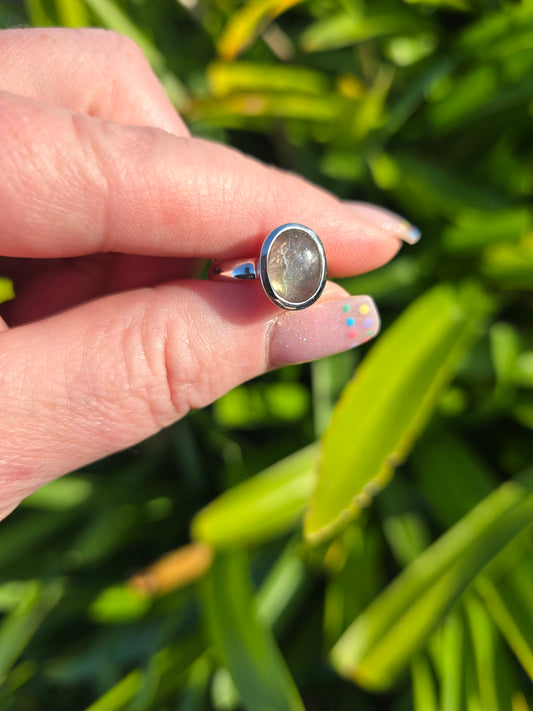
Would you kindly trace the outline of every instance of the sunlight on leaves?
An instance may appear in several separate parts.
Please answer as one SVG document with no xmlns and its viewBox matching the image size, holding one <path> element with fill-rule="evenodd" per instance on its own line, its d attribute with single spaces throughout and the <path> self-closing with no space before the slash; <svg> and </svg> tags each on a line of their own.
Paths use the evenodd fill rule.
<svg viewBox="0 0 533 711">
<path fill-rule="evenodd" d="M 278 462 L 259 474 L 228 490 L 196 515 L 191 526 L 192 538 L 206 542 L 217 548 L 240 547 L 257 543 L 285 533 L 296 525 L 301 519 L 313 482 L 312 474 L 316 464 L 318 445 L 310 446 Z"/>
<path fill-rule="evenodd" d="M 468 288 L 461 292 L 447 286 L 439 286 L 420 297 L 376 343 L 345 390 L 335 409 L 330 425 L 323 437 L 323 452 L 318 474 L 318 480 L 305 517 L 305 534 L 310 541 L 318 541 L 328 537 L 370 503 L 372 496 L 386 484 L 396 466 L 404 459 L 430 415 L 444 386 L 450 379 L 478 333 L 490 307 L 484 295 L 475 288 Z"/>
<path fill-rule="evenodd" d="M 533 519 L 533 481 L 531 477 L 523 482 L 510 482 L 503 485 L 485 499 L 423 553 L 390 584 L 350 626 L 333 649 L 331 655 L 332 663 L 339 672 L 368 689 L 385 689 L 390 687 L 455 601 L 481 570 L 519 534 L 530 526 Z"/>
<path fill-rule="evenodd" d="M 265 28 L 272 20 L 290 8 L 302 2 L 302 0 L 249 0 L 244 6 L 233 13 L 217 43 L 219 55 L 226 60 L 231 60 L 244 50 Z"/>
</svg>

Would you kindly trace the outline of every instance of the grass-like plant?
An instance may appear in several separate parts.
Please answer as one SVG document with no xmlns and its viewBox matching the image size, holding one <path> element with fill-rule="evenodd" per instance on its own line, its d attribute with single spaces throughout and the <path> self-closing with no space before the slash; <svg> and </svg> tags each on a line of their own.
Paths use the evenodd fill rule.
<svg viewBox="0 0 533 711">
<path fill-rule="evenodd" d="M 371 293 L 382 311 L 384 328 L 375 344 L 306 366 L 292 366 L 243 386 L 137 448 L 43 488 L 0 526 L 0 708 L 6 711 L 33 710 L 141 711 L 231 709 L 258 711 L 328 710 L 525 711 L 533 707 L 533 402 L 533 4 L 527 0 L 307 0 L 11 0 L 0 2 L 1 25 L 98 25 L 126 33 L 140 44 L 192 132 L 221 140 L 304 175 L 344 197 L 376 201 L 406 215 L 423 230 L 423 241 L 377 272 L 343 281 L 353 293 Z M 0 278 L 0 299 L 11 297 L 9 284 Z"/>
</svg>

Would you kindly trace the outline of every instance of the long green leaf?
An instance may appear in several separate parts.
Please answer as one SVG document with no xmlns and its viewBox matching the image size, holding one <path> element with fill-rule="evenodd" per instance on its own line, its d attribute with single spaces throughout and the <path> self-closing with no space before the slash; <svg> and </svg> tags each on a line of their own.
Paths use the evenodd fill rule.
<svg viewBox="0 0 533 711">
<path fill-rule="evenodd" d="M 476 585 L 492 617 L 533 682 L 533 609 L 531 603 L 531 593 L 533 589 L 533 554 L 530 552 L 504 578 L 494 581 L 483 575 L 476 581 Z"/>
<path fill-rule="evenodd" d="M 435 517 L 443 528 L 448 528 L 458 521 L 497 487 L 498 480 L 487 466 L 475 452 L 471 450 L 461 438 L 451 432 L 443 423 L 436 419 L 420 439 L 413 451 L 410 462 L 422 493 L 426 498 Z"/>
<path fill-rule="evenodd" d="M 331 658 L 336 670 L 369 689 L 384 689 L 389 687 L 415 654 L 424 644 L 435 627 L 479 572 L 519 534 L 530 526 L 533 520 L 533 482 L 510 482 L 503 485 L 479 504 L 473 510 L 423 553 L 353 622 L 332 650 Z"/>
<path fill-rule="evenodd" d="M 413 705 L 414 711 L 438 711 L 436 687 L 430 664 L 424 653 L 421 653 L 415 656 L 411 665 L 411 670 L 413 686 Z"/>
<path fill-rule="evenodd" d="M 332 647 L 347 627 L 368 605 L 385 585 L 383 546 L 380 532 L 375 529 L 361 525 L 360 522 L 354 522 L 330 544 L 325 560 L 330 576 L 325 592 L 324 607 L 324 631 L 327 648 Z"/>
<path fill-rule="evenodd" d="M 481 602 L 475 597 L 471 595 L 466 595 L 465 606 L 473 645 L 476 667 L 480 700 L 484 711 L 500 711 L 500 706 L 498 698 L 497 683 L 496 636 L 497 630 Z"/>
<path fill-rule="evenodd" d="M 293 6 L 299 4 L 303 0 L 250 0 L 232 14 L 218 41 L 218 52 L 223 59 L 229 60 L 235 57 L 252 42 L 273 19 Z"/>
<path fill-rule="evenodd" d="M 36 631 L 44 619 L 60 599 L 63 588 L 61 582 L 54 582 L 44 586 L 38 582 L 29 582 L 18 604 L 9 614 L 0 626 L 0 686 L 6 675 L 27 646 Z"/>
<path fill-rule="evenodd" d="M 239 485 L 227 491 L 197 514 L 192 523 L 192 537 L 205 542 L 217 548 L 240 547 L 265 541 L 283 534 L 295 526 L 301 518 L 313 484 L 313 474 L 319 445 L 313 444 L 284 459 Z"/>
<path fill-rule="evenodd" d="M 447 527 L 455 523 L 489 493 L 495 486 L 496 478 L 483 462 L 455 435 L 440 425 L 432 428 L 415 449 L 412 460 L 413 466 L 434 513 L 442 524 Z M 531 591 L 533 587 L 533 554 L 528 540 L 518 540 L 508 560 L 497 560 L 498 565 L 491 565 L 476 581 L 476 586 L 483 598 L 495 622 L 527 672 L 533 681 L 533 610 L 530 603 Z"/>
<path fill-rule="evenodd" d="M 107 28 L 126 35 L 139 45 L 157 74 L 172 102 L 179 108 L 184 105 L 187 92 L 184 86 L 172 72 L 168 70 L 166 58 L 154 43 L 120 6 L 110 0 L 85 0 L 86 4 L 102 25 Z"/>
<path fill-rule="evenodd" d="M 386 484 L 395 466 L 404 459 L 430 415 L 444 386 L 451 378 L 458 363 L 468 350 L 487 312 L 487 299 L 474 287 L 459 291 L 449 286 L 439 286 L 420 297 L 379 340 L 358 370 L 354 379 L 346 388 L 334 412 L 330 425 L 323 438 L 323 452 L 318 481 L 305 518 L 305 533 L 309 540 L 316 541 L 326 538 L 347 520 L 358 514 L 374 492 Z"/>
<path fill-rule="evenodd" d="M 111 0 L 85 0 L 87 5 L 97 18 L 102 25 L 107 28 L 123 34 L 129 37 L 139 45 L 152 65 L 156 68 L 160 68 L 164 63 L 164 59 L 162 55 L 152 42 L 148 39 L 143 31 L 134 22 L 116 3 Z"/>
<path fill-rule="evenodd" d="M 74 28 L 87 26 L 90 24 L 86 5 L 84 0 L 55 0 L 56 11 L 61 25 Z"/>
<path fill-rule="evenodd" d="M 226 96 L 237 91 L 257 91 L 320 95 L 329 90 L 330 82 L 325 74 L 317 71 L 306 68 L 268 63 L 237 61 L 232 63 L 224 62 L 214 62 L 210 64 L 207 71 L 209 83 L 212 94 L 218 97 Z"/>
<path fill-rule="evenodd" d="M 219 554 L 215 559 L 211 570 L 204 582 L 204 602 L 213 640 L 221 657 L 228 669 L 235 685 L 247 708 L 253 711 L 303 711 L 303 706 L 295 686 L 271 633 L 259 620 L 254 603 L 246 557 L 242 554 Z"/>
<path fill-rule="evenodd" d="M 404 11 L 394 12 L 378 12 L 367 15 L 351 10 L 350 12 L 327 15 L 306 29 L 300 40 L 303 50 L 308 52 L 321 51 L 328 49 L 343 47 L 351 44 L 389 35 L 417 33 L 429 29 L 430 25 L 418 16 Z"/>
<path fill-rule="evenodd" d="M 188 116 L 191 120 L 200 121 L 208 121 L 215 125 L 240 125 L 245 123 L 247 118 L 253 117 L 267 119 L 279 118 L 330 123 L 338 117 L 342 109 L 342 102 L 339 96 L 334 94 L 328 94 L 317 96 L 305 93 L 286 93 L 257 91 L 253 93 L 236 93 L 229 96 L 196 102 L 188 112 Z"/>
<path fill-rule="evenodd" d="M 205 650 L 205 641 L 202 635 L 196 634 L 160 650 L 151 658 L 148 669 L 134 669 L 122 678 L 85 710 L 88 711 L 149 711 L 156 708 L 160 708 L 160 704 L 170 700 L 174 701 L 177 693 L 186 683 L 189 675 L 209 676 L 211 668 L 207 661 Z"/>
<path fill-rule="evenodd" d="M 129 708 L 132 701 L 141 687 L 143 680 L 142 673 L 138 670 L 134 670 L 122 679 L 114 686 L 94 703 L 85 711 L 122 711 L 127 708 Z"/>
<path fill-rule="evenodd" d="M 29 18 L 32 25 L 37 27 L 42 26 L 47 26 L 55 24 L 56 20 L 50 13 L 46 7 L 47 3 L 43 2 L 43 0 L 25 0 L 24 3 Z"/>
<path fill-rule="evenodd" d="M 256 596 L 257 613 L 260 620 L 272 627 L 277 633 L 285 626 L 296 606 L 295 603 L 309 585 L 311 578 L 307 569 L 297 552 L 299 537 L 295 540 L 291 540 L 270 571 L 266 579 L 262 584 Z"/>
<path fill-rule="evenodd" d="M 462 686 L 463 682 L 464 646 L 465 627 L 462 617 L 455 608 L 443 622 L 441 653 L 442 657 L 441 662 L 441 711 L 461 711 L 462 706 L 463 690 Z"/>
</svg>

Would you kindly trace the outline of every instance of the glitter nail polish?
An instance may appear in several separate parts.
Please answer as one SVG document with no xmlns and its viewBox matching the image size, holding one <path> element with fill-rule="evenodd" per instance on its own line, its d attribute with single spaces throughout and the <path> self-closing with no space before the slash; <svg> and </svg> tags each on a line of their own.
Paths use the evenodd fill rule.
<svg viewBox="0 0 533 711">
<path fill-rule="evenodd" d="M 269 355 L 271 363 L 280 365 L 314 360 L 355 347 L 371 339 L 379 332 L 380 318 L 374 301 L 368 296 L 349 296 L 345 298 L 321 302 L 299 312 L 287 313 L 278 317 L 271 332 L 270 349 Z"/>
</svg>

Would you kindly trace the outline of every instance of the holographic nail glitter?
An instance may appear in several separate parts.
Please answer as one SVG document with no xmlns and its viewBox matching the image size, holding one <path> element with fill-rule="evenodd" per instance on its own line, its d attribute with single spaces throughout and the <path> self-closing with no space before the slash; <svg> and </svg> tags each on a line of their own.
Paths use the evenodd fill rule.
<svg viewBox="0 0 533 711">
<path fill-rule="evenodd" d="M 355 296 L 339 300 L 320 302 L 305 310 L 281 315 L 276 320 L 272 333 L 270 348 L 270 361 L 277 364 L 303 362 L 319 358 L 357 346 L 375 336 L 380 329 L 380 320 L 374 301 L 368 296 Z"/>
</svg>

